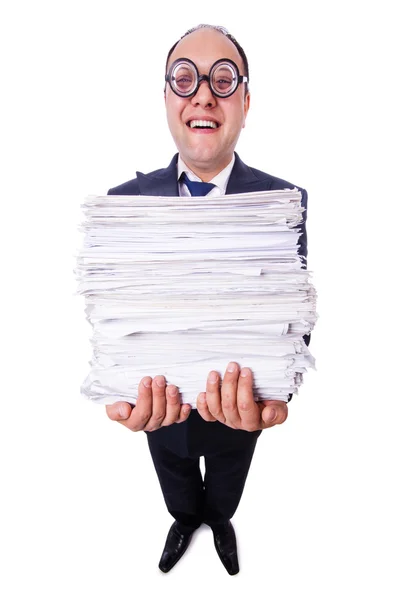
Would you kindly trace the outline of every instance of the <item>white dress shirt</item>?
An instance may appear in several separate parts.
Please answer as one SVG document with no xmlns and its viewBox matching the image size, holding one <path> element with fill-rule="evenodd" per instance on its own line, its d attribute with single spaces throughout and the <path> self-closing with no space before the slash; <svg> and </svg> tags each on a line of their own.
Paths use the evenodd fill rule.
<svg viewBox="0 0 397 600">
<path fill-rule="evenodd" d="M 235 160 L 234 152 L 232 159 L 228 165 L 208 183 L 214 184 L 216 186 L 206 195 L 209 197 L 216 197 L 225 195 L 226 189 Z M 178 182 L 182 173 L 185 172 L 191 181 L 201 182 L 202 180 L 188 168 L 179 155 L 177 169 L 178 167 Z M 191 196 L 190 192 L 186 185 L 186 184 L 179 182 L 179 196 L 184 197 Z"/>
</svg>

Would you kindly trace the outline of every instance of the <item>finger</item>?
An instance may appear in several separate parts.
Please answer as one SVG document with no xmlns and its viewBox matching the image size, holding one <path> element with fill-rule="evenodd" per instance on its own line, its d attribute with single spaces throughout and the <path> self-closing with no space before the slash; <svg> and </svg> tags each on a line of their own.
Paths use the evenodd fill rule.
<svg viewBox="0 0 397 600">
<path fill-rule="evenodd" d="M 209 411 L 206 399 L 206 393 L 200 393 L 197 398 L 197 409 L 201 417 L 206 421 L 210 422 L 214 422 L 217 420 Z"/>
<path fill-rule="evenodd" d="M 263 403 L 264 407 L 262 411 L 261 417 L 264 424 L 264 428 L 268 428 L 278 424 L 282 424 L 287 419 L 288 413 L 288 408 L 287 403 L 278 401 L 264 401 Z"/>
<path fill-rule="evenodd" d="M 238 381 L 240 372 L 239 365 L 234 362 L 230 362 L 227 368 L 223 378 L 221 390 L 221 405 L 223 414 L 225 417 L 227 425 L 233 428 L 239 428 L 241 425 L 241 418 L 237 406 L 237 397 Z"/>
<path fill-rule="evenodd" d="M 192 409 L 191 405 L 187 404 L 184 404 L 180 406 L 180 407 L 179 417 L 176 423 L 181 423 L 185 421 L 186 421 L 190 414 Z"/>
<path fill-rule="evenodd" d="M 133 431 L 140 431 L 144 429 L 152 414 L 152 391 L 151 393 L 152 379 L 149 377 L 145 377 L 140 382 L 138 388 L 138 396 L 135 407 L 131 413 L 130 417 L 123 423 L 124 425 Z"/>
<path fill-rule="evenodd" d="M 106 411 L 107 415 L 111 420 L 116 421 L 122 421 L 128 419 L 133 409 L 133 405 L 126 402 L 118 402 L 106 406 Z"/>
<path fill-rule="evenodd" d="M 221 400 L 220 385 L 221 383 L 219 374 L 215 371 L 211 371 L 208 376 L 207 380 L 206 389 L 206 402 L 208 409 L 212 416 L 216 418 L 219 422 L 225 423 L 226 419 L 222 411 Z"/>
<path fill-rule="evenodd" d="M 261 419 L 261 412 L 254 399 L 253 390 L 253 378 L 251 370 L 245 367 L 241 371 L 238 381 L 237 398 L 237 406 L 241 420 L 240 428 L 241 428 L 247 431 L 254 431 L 262 428 Z"/>
<path fill-rule="evenodd" d="M 179 391 L 177 387 L 173 385 L 168 385 L 165 390 L 166 398 L 166 411 L 165 416 L 160 426 L 166 426 L 170 425 L 174 423 L 179 419 L 181 406 L 180 401 Z"/>
<path fill-rule="evenodd" d="M 165 417 L 166 413 L 166 395 L 165 391 L 166 387 L 166 382 L 164 376 L 156 376 L 152 382 L 152 413 L 150 418 L 145 427 L 145 431 L 153 431 L 161 427 L 161 424 Z"/>
</svg>

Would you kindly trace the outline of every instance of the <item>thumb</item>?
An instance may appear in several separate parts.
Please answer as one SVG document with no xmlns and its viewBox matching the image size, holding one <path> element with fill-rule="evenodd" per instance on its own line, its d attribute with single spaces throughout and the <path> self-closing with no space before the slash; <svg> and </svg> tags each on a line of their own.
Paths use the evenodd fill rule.
<svg viewBox="0 0 397 600">
<path fill-rule="evenodd" d="M 262 419 L 267 427 L 269 427 L 275 424 L 277 420 L 277 412 L 274 406 L 267 406 L 263 409 L 262 414 Z"/>
<path fill-rule="evenodd" d="M 106 408 L 107 415 L 111 420 L 116 421 L 122 421 L 128 419 L 131 414 L 133 407 L 129 403 L 125 402 L 117 402 L 111 405 L 107 405 Z"/>
</svg>

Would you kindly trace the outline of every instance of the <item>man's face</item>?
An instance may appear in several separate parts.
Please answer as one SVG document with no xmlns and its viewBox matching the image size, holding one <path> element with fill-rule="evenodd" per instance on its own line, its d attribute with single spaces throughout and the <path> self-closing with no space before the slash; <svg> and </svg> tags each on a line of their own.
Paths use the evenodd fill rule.
<svg viewBox="0 0 397 600">
<path fill-rule="evenodd" d="M 165 98 L 168 125 L 182 159 L 197 174 L 208 173 L 212 176 L 225 168 L 232 158 L 234 149 L 241 131 L 244 126 L 250 99 L 249 94 L 244 95 L 245 85 L 240 84 L 234 94 L 226 98 L 219 98 L 213 95 L 207 81 L 202 81 L 195 95 L 188 98 L 183 98 L 175 94 L 167 82 Z M 179 42 L 169 60 L 168 67 L 178 58 L 187 58 L 193 61 L 197 67 L 200 75 L 208 75 L 213 63 L 222 58 L 230 59 L 236 63 L 239 69 L 240 75 L 244 74 L 243 62 L 233 43 L 217 30 L 201 29 L 190 34 Z M 202 129 L 190 127 L 191 120 L 214 121 L 218 127 Z"/>
</svg>

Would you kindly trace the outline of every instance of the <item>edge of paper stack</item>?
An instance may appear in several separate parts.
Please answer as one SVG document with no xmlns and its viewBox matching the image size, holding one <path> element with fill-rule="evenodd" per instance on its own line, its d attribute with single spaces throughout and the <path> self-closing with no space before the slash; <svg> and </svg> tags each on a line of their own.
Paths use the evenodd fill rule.
<svg viewBox="0 0 397 600">
<path fill-rule="evenodd" d="M 81 388 L 82 395 L 96 402 L 106 405 L 121 400 L 136 404 L 139 381 L 145 376 L 164 375 L 168 383 L 178 386 L 182 402 L 196 407 L 196 397 L 205 389 L 208 372 L 214 369 L 223 375 L 230 360 L 251 368 L 254 375 L 254 394 L 257 399 L 275 399 L 287 401 L 290 393 L 296 393 L 308 368 L 314 366 L 314 360 L 303 339 L 303 335 L 310 333 L 316 322 L 316 293 L 302 259 L 298 253 L 299 225 L 302 221 L 301 193 L 295 189 L 202 198 L 131 196 L 89 196 L 82 205 L 84 242 L 78 256 L 75 272 L 78 282 L 78 293 L 85 297 L 87 319 L 93 328 L 91 369 Z"/>
</svg>

